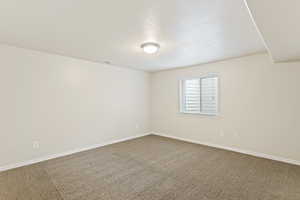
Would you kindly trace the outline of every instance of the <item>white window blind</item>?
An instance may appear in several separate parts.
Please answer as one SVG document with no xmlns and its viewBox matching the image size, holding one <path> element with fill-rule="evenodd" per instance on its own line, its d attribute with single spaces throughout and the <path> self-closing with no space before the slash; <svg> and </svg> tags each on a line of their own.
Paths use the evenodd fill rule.
<svg viewBox="0 0 300 200">
<path fill-rule="evenodd" d="M 186 113 L 203 114 L 212 115 L 216 115 L 218 112 L 218 76 L 207 76 L 205 77 L 197 78 L 182 80 L 181 83 L 181 112 Z"/>
</svg>

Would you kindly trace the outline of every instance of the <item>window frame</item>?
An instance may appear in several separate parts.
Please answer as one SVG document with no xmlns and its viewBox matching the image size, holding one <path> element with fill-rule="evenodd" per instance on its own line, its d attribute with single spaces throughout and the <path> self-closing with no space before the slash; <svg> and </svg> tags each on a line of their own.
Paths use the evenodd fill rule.
<svg viewBox="0 0 300 200">
<path fill-rule="evenodd" d="M 219 104 L 220 100 L 220 93 L 219 95 L 220 89 L 220 78 L 218 74 L 216 73 L 210 73 L 208 74 L 194 77 L 190 77 L 184 78 L 179 79 L 179 113 L 184 114 L 200 115 L 207 116 L 219 116 L 220 112 L 220 108 Z M 214 113 L 210 113 L 199 111 L 201 112 L 189 112 L 184 110 L 184 104 L 185 106 L 184 99 L 185 96 L 184 91 L 184 82 L 187 80 L 200 79 L 200 83 L 201 81 L 201 79 L 205 79 L 206 78 L 217 78 L 216 98 L 216 112 Z M 200 95 L 201 97 L 201 93 L 200 91 Z"/>
</svg>

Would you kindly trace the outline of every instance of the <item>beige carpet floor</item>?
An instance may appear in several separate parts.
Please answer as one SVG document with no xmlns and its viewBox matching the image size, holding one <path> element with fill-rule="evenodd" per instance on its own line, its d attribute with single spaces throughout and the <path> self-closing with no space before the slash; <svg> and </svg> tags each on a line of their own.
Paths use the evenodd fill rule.
<svg viewBox="0 0 300 200">
<path fill-rule="evenodd" d="M 199 145 L 151 135 L 136 139 L 48 161 L 0 173 L 0 200 L 176 200 L 300 200 L 300 167 L 270 160 L 258 158 L 246 155 Z"/>
</svg>

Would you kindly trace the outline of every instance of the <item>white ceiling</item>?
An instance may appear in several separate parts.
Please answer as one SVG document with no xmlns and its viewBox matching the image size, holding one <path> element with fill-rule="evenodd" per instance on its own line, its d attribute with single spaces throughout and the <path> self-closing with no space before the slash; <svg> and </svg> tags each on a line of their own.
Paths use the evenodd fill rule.
<svg viewBox="0 0 300 200">
<path fill-rule="evenodd" d="M 300 0 L 247 0 L 247 3 L 254 19 L 263 37 L 269 52 L 275 62 L 284 61 L 291 61 L 300 60 L 300 22 L 299 24 L 300 16 Z"/>
<path fill-rule="evenodd" d="M 46 1 L 40 0 L 2 0 L 0 8 L 0 43 L 59 54 L 98 62 L 109 61 L 114 65 L 124 66 L 151 71 L 187 66 L 203 63 L 265 51 L 265 48 L 257 31 L 250 17 L 249 13 L 243 0 L 129 0 L 76 0 L 50 0 Z M 159 53 L 152 55 L 143 54 L 140 44 L 147 41 L 158 42 L 161 47 Z"/>
</svg>

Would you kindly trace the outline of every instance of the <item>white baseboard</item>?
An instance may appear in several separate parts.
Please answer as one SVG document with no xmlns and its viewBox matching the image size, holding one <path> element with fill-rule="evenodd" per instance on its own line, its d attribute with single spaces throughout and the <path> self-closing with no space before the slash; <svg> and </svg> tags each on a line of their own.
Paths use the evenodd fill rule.
<svg viewBox="0 0 300 200">
<path fill-rule="evenodd" d="M 205 142 L 201 142 L 194 140 L 187 139 L 183 138 L 155 132 L 150 132 L 152 133 L 147 133 L 139 135 L 129 137 L 105 143 L 97 144 L 87 147 L 76 149 L 61 153 L 57 154 L 54 154 L 30 160 L 16 163 L 3 166 L 0 167 L 0 172 L 16 168 L 33 164 L 48 160 L 65 156 L 80 152 L 89 150 L 121 142 L 141 137 L 152 134 L 155 135 L 166 137 L 174 139 L 188 142 L 192 143 L 199 144 L 216 148 L 232 151 L 257 157 L 269 159 L 296 165 L 300 165 L 300 161 L 280 157 L 251 151 L 247 150 L 237 149 L 239 148 L 228 147 L 220 145 Z"/>
<path fill-rule="evenodd" d="M 170 138 L 187 142 L 192 143 L 199 144 L 216 148 L 221 149 L 232 151 L 244 154 L 251 155 L 257 157 L 273 160 L 277 161 L 291 164 L 296 165 L 300 165 L 300 161 L 286 158 L 270 155 L 268 154 L 255 152 L 247 150 L 237 149 L 239 148 L 228 147 L 220 145 L 205 142 L 201 142 L 194 140 L 187 139 L 175 136 L 171 136 L 171 135 L 154 132 L 151 133 L 154 135 L 156 135 Z"/>
<path fill-rule="evenodd" d="M 69 155 L 76 153 L 93 149 L 117 143 L 122 142 L 133 139 L 141 137 L 152 134 L 150 133 L 144 133 L 144 134 L 133 136 L 109 142 L 98 144 L 97 144 L 87 147 L 80 148 L 72 150 L 65 152 L 42 157 L 26 161 L 16 163 L 3 166 L 0 166 L 0 172 L 12 169 L 29 165 L 52 159 Z"/>
</svg>

